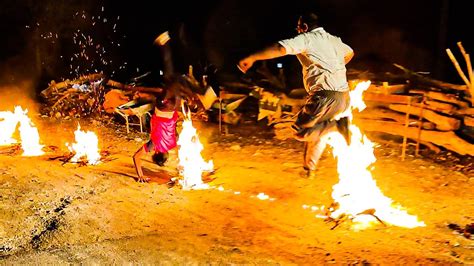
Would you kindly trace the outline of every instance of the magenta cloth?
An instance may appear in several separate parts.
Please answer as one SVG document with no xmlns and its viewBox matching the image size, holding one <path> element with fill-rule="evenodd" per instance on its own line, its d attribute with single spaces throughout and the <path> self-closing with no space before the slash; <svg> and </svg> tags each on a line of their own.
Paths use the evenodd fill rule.
<svg viewBox="0 0 474 266">
<path fill-rule="evenodd" d="M 155 153 L 156 152 L 160 152 L 165 153 L 177 146 L 176 131 L 176 124 L 178 117 L 177 111 L 174 111 L 173 116 L 169 118 L 157 116 L 154 114 L 151 119 L 151 140 L 153 143 Z M 147 147 L 144 148 L 147 149 Z M 149 150 L 146 151 L 149 152 Z"/>
</svg>

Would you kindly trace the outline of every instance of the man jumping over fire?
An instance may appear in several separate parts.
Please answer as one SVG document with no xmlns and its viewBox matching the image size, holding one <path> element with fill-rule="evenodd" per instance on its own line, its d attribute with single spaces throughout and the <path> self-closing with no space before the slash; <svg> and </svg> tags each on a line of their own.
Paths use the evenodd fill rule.
<svg viewBox="0 0 474 266">
<path fill-rule="evenodd" d="M 310 178 L 314 178 L 317 164 L 326 146 L 323 136 L 329 132 L 337 128 L 349 144 L 350 140 L 348 125 L 349 121 L 347 117 L 336 120 L 337 116 L 346 110 L 349 106 L 349 87 L 347 82 L 345 65 L 351 60 L 354 54 L 352 49 L 337 37 L 330 34 L 318 25 L 318 17 L 313 13 L 309 13 L 299 16 L 297 28 L 298 35 L 293 38 L 282 40 L 263 50 L 250 55 L 240 61 L 238 66 L 244 74 L 256 61 L 271 59 L 288 55 L 296 55 L 302 66 L 304 86 L 308 94 L 307 101 L 298 113 L 296 122 L 291 126 L 295 131 L 294 137 L 298 140 L 305 142 L 304 155 L 304 168 Z"/>
</svg>

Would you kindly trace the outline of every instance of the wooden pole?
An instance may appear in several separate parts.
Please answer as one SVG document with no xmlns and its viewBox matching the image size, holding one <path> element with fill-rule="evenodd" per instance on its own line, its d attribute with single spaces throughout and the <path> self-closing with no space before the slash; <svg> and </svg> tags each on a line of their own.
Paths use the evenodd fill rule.
<svg viewBox="0 0 474 266">
<path fill-rule="evenodd" d="M 465 83 L 470 89 L 471 85 L 469 81 L 460 67 L 459 63 L 458 62 L 454 56 L 449 48 L 445 50 L 446 51 L 450 59 L 454 65 L 458 73 Z"/>
<path fill-rule="evenodd" d="M 220 91 L 219 96 L 219 133 L 222 134 L 222 91 Z"/>
<path fill-rule="evenodd" d="M 469 54 L 467 54 L 461 42 L 458 42 L 457 44 L 466 62 L 466 65 L 468 73 L 469 80 L 471 85 L 469 89 L 470 89 L 471 99 L 472 104 L 474 105 L 474 82 L 473 71 Z"/>
<path fill-rule="evenodd" d="M 423 112 L 425 105 L 425 96 L 423 96 L 419 118 L 418 132 L 416 142 L 416 147 L 415 156 L 418 156 L 419 154 L 420 140 L 421 136 L 422 124 L 423 116 Z"/>
<path fill-rule="evenodd" d="M 401 158 L 403 162 L 405 159 L 406 150 L 407 142 L 407 134 L 404 134 L 403 136 L 402 153 Z M 406 131 L 408 130 L 410 118 L 410 112 L 408 112 L 406 113 L 405 122 L 405 127 Z M 412 108 L 411 107 L 411 98 L 412 97 L 408 98 L 408 109 Z"/>
</svg>

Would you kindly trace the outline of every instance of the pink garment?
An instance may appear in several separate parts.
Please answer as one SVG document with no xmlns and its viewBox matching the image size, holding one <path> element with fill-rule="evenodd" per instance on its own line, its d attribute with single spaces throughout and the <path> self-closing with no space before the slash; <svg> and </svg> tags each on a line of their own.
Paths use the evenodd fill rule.
<svg viewBox="0 0 474 266">
<path fill-rule="evenodd" d="M 158 116 L 154 113 L 151 119 L 151 140 L 153 143 L 155 153 L 156 152 L 160 152 L 165 153 L 177 146 L 176 131 L 176 125 L 178 117 L 177 111 L 173 111 L 173 117 L 169 118 Z"/>
</svg>

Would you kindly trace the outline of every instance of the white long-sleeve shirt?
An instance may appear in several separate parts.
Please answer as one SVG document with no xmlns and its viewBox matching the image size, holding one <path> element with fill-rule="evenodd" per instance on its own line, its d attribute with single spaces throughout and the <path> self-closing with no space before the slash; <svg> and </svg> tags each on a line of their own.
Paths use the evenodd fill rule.
<svg viewBox="0 0 474 266">
<path fill-rule="evenodd" d="M 321 26 L 308 32 L 297 35 L 296 37 L 280 41 L 278 42 L 286 49 L 286 53 L 296 55 L 302 66 L 304 86 L 308 93 L 319 90 L 346 91 L 349 89 L 347 81 L 345 63 L 344 58 L 347 54 L 352 52 L 351 48 L 342 42 L 340 38 L 327 33 Z"/>
</svg>

